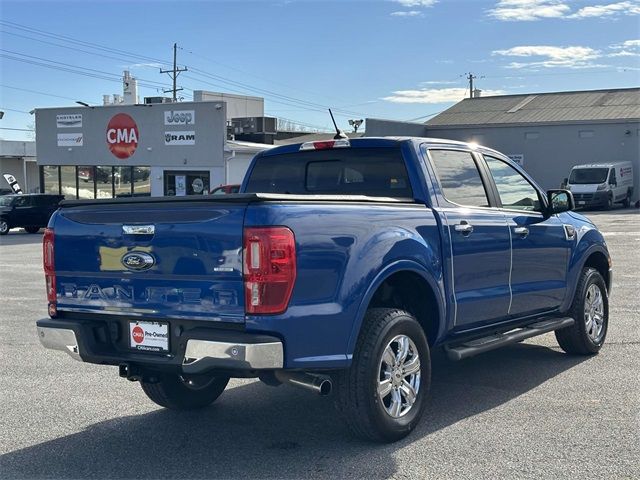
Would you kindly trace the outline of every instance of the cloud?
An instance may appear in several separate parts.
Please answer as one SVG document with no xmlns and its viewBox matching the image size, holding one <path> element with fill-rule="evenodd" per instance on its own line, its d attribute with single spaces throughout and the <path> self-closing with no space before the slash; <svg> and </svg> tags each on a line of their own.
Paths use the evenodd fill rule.
<svg viewBox="0 0 640 480">
<path fill-rule="evenodd" d="M 604 65 L 597 64 L 592 61 L 602 57 L 601 52 L 590 47 L 574 46 L 561 47 L 553 46 L 518 46 L 509 49 L 492 51 L 492 55 L 496 55 L 509 57 L 530 58 L 533 60 L 526 62 L 512 62 L 506 67 L 515 69 L 528 68 L 570 68 L 574 69 L 587 68 L 604 67 Z"/>
<path fill-rule="evenodd" d="M 412 10 L 410 11 L 397 11 L 393 12 L 390 14 L 391 16 L 404 17 L 422 17 L 423 13 L 419 11 Z"/>
<path fill-rule="evenodd" d="M 457 102 L 468 96 L 468 89 L 464 88 L 444 88 L 440 89 L 429 89 L 407 90 L 392 91 L 393 94 L 382 99 L 393 103 L 414 104 L 433 104 Z M 482 90 L 482 96 L 502 95 L 506 93 L 501 90 Z"/>
<path fill-rule="evenodd" d="M 502 21 L 533 21 L 548 18 L 561 18 L 568 14 L 571 10 L 569 6 L 561 1 L 557 0 L 500 0 L 493 9 L 488 11 L 489 16 Z"/>
<path fill-rule="evenodd" d="M 609 49 L 614 50 L 614 52 L 607 55 L 609 57 L 623 57 L 640 56 L 640 39 L 635 39 L 633 40 L 628 40 L 619 44 L 616 44 L 609 46 Z"/>
<path fill-rule="evenodd" d="M 438 81 L 425 81 L 420 83 L 420 85 L 450 85 L 460 83 L 456 81 L 444 80 L 440 80 Z"/>
<path fill-rule="evenodd" d="M 585 6 L 573 12 L 569 0 L 499 0 L 494 8 L 488 11 L 489 16 L 502 21 L 533 21 L 552 18 L 566 19 L 609 18 L 624 15 L 640 15 L 640 0 L 628 0 L 606 4 Z"/>
<path fill-rule="evenodd" d="M 392 0 L 396 3 L 408 8 L 419 7 L 431 7 L 437 3 L 437 0 Z"/>
<path fill-rule="evenodd" d="M 583 7 L 576 12 L 568 16 L 568 18 L 576 19 L 593 18 L 604 18 L 622 15 L 636 15 L 640 14 L 640 2 L 633 0 L 635 1 L 625 1 L 603 5 L 596 5 Z"/>
</svg>

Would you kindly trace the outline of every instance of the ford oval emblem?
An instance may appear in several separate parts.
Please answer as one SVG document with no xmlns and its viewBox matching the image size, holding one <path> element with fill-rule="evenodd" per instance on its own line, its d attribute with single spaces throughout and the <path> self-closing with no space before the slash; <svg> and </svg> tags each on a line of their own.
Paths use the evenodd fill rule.
<svg viewBox="0 0 640 480">
<path fill-rule="evenodd" d="M 121 262 L 127 269 L 136 271 L 140 271 L 147 270 L 154 266 L 156 262 L 154 256 L 148 253 L 144 252 L 137 252 L 133 251 L 126 254 L 122 257 Z"/>
</svg>

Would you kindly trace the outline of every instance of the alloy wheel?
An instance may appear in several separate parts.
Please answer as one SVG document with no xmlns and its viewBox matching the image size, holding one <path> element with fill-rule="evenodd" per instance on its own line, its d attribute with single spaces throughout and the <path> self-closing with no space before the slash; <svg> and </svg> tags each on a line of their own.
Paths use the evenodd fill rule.
<svg viewBox="0 0 640 480">
<path fill-rule="evenodd" d="M 388 415 L 394 418 L 398 418 L 407 414 L 415 404 L 420 387 L 421 370 L 419 353 L 414 342 L 407 335 L 398 335 L 389 342 L 383 351 L 380 361 L 377 393 L 379 399 Z"/>
</svg>

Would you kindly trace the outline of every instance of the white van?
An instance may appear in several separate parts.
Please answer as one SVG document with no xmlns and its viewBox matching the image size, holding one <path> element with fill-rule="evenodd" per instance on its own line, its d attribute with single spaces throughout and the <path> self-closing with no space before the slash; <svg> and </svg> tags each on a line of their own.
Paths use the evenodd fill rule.
<svg viewBox="0 0 640 480">
<path fill-rule="evenodd" d="M 633 194 L 634 176 L 632 162 L 620 162 L 618 163 L 610 163 L 577 165 L 572 168 L 569 178 L 565 180 L 566 186 L 573 194 L 577 207 L 601 207 L 608 209 L 612 207 L 614 203 L 622 203 L 625 207 L 629 206 Z"/>
</svg>

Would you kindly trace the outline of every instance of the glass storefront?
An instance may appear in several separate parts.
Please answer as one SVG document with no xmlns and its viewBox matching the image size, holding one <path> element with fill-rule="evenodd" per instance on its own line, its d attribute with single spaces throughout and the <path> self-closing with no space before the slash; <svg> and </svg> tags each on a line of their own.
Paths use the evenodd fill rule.
<svg viewBox="0 0 640 480">
<path fill-rule="evenodd" d="M 41 190 L 46 193 L 61 194 L 67 199 L 86 199 L 137 196 L 150 196 L 151 192 L 150 177 L 150 167 L 145 166 L 40 166 L 40 173 Z"/>
<path fill-rule="evenodd" d="M 95 199 L 95 185 L 94 181 L 95 175 L 95 167 L 91 166 L 77 166 L 78 190 L 78 198 L 83 199 Z"/>
<path fill-rule="evenodd" d="M 113 167 L 109 166 L 97 166 L 96 169 L 95 181 L 96 185 L 96 198 L 113 198 Z"/>
<path fill-rule="evenodd" d="M 59 166 L 44 166 L 41 170 L 41 191 L 45 193 L 52 194 L 60 194 L 59 170 Z"/>
<path fill-rule="evenodd" d="M 164 196 L 206 195 L 209 193 L 210 179 L 210 175 L 208 171 L 164 171 Z"/>
<path fill-rule="evenodd" d="M 65 196 L 66 199 L 77 199 L 77 185 L 76 166 L 60 166 L 60 194 Z"/>
</svg>

